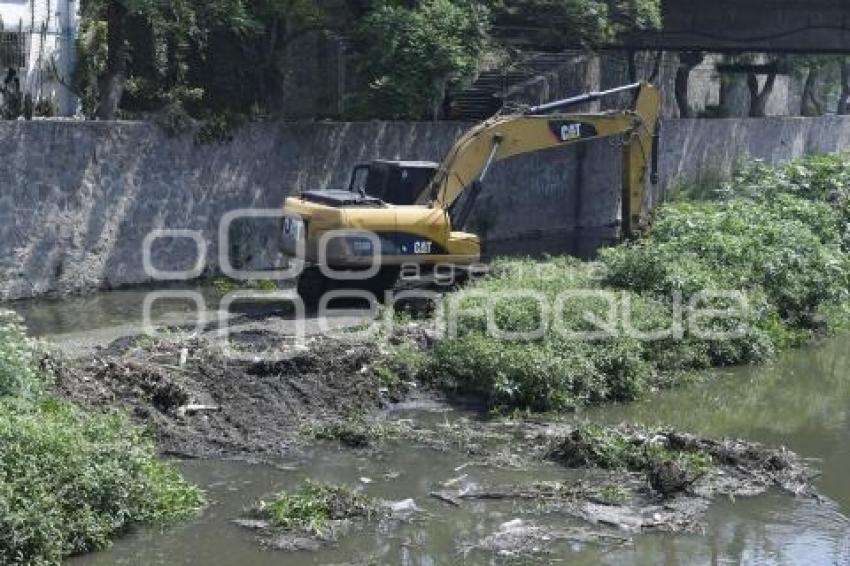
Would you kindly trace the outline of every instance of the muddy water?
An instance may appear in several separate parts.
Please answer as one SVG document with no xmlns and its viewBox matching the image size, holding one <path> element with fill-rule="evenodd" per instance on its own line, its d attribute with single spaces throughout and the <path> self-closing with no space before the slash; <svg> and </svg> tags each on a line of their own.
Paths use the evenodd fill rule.
<svg viewBox="0 0 850 566">
<path fill-rule="evenodd" d="M 106 551 L 70 560 L 68 564 L 79 566 L 136 565 L 230 565 L 397 564 L 426 566 L 448 564 L 501 564 L 497 553 L 472 548 L 484 538 L 499 530 L 501 524 L 520 518 L 530 524 L 557 528 L 581 526 L 561 515 L 543 514 L 505 502 L 476 503 L 457 510 L 428 498 L 426 493 L 444 479 L 459 475 L 452 469 L 462 462 L 438 453 L 413 453 L 377 462 L 332 452 L 318 453 L 313 461 L 299 470 L 287 471 L 264 466 L 235 463 L 192 462 L 181 465 L 188 477 L 206 486 L 211 504 L 197 521 L 164 531 L 146 530 L 128 535 Z M 777 494 L 754 499 L 714 505 L 706 535 L 646 535 L 629 542 L 562 541 L 554 545 L 549 555 L 539 557 L 538 562 L 581 564 L 704 564 L 714 560 L 736 562 L 749 561 L 803 564 L 846 563 L 850 558 L 846 520 L 832 505 L 795 501 Z M 286 553 L 261 549 L 250 532 L 230 523 L 248 503 L 270 492 L 294 485 L 298 479 L 309 477 L 357 483 L 359 474 L 371 474 L 375 482 L 362 487 L 368 494 L 397 500 L 411 496 L 430 516 L 409 524 L 370 527 L 342 539 L 338 544 L 317 552 Z M 470 484 L 527 481 L 529 473 L 465 468 Z M 539 479 L 566 479 L 563 471 L 550 468 L 533 472 Z M 396 480 L 385 479 L 380 474 L 395 467 L 407 467 Z M 610 529 L 610 537 L 630 536 Z"/>
<path fill-rule="evenodd" d="M 152 531 L 137 532 L 123 539 L 107 551 L 68 562 L 78 565 L 140 564 L 269 565 L 346 564 L 357 561 L 397 564 L 446 564 L 456 562 L 456 543 L 467 539 L 473 542 L 498 525 L 515 517 L 510 504 L 491 506 L 472 505 L 462 510 L 444 508 L 441 503 L 426 496 L 442 480 L 466 474 L 469 485 L 522 481 L 528 472 L 479 468 L 467 468 L 457 473 L 453 469 L 466 463 L 464 457 L 439 452 L 401 448 L 380 457 L 320 448 L 305 462 L 290 470 L 231 462 L 185 462 L 181 466 L 188 477 L 206 486 L 211 504 L 198 521 L 163 533 Z M 325 550 L 292 554 L 260 549 L 251 532 L 230 523 L 248 504 L 271 491 L 288 488 L 307 477 L 327 481 L 345 481 L 359 486 L 370 495 L 396 501 L 413 497 L 417 506 L 423 510 L 422 519 L 408 524 L 385 524 L 365 528 Z M 535 473 L 543 480 L 564 476 L 553 466 L 542 466 Z"/>
<path fill-rule="evenodd" d="M 844 337 L 786 355 L 775 364 L 754 368 L 737 368 L 723 373 L 722 377 L 699 385 L 670 392 L 643 402 L 626 406 L 588 411 L 582 416 L 595 421 L 613 423 L 624 421 L 665 424 L 711 436 L 733 436 L 788 448 L 812 460 L 822 474 L 816 484 L 820 493 L 829 500 L 821 504 L 775 496 L 713 505 L 707 537 L 664 536 L 638 542 L 637 549 L 646 548 L 658 558 L 669 558 L 669 549 L 676 549 L 677 558 L 696 563 L 722 558 L 752 562 L 811 564 L 850 564 L 850 458 L 850 338 Z"/>
<path fill-rule="evenodd" d="M 17 312 L 24 320 L 31 335 L 48 338 L 70 355 L 84 354 L 98 345 L 108 343 L 118 337 L 142 334 L 145 321 L 145 301 L 155 291 L 142 289 L 108 291 L 86 296 L 74 296 L 61 299 L 49 298 L 13 302 L 2 306 Z M 199 298 L 197 303 L 187 297 L 179 298 L 161 298 L 150 302 L 148 317 L 150 322 L 157 325 L 195 325 L 204 320 L 210 322 L 217 320 L 221 294 L 210 287 L 176 287 L 166 291 L 171 294 L 192 292 L 197 293 Z"/>
<path fill-rule="evenodd" d="M 448 479 L 463 477 L 462 484 L 488 486 L 538 480 L 570 480 L 573 474 L 554 465 L 533 463 L 529 471 L 469 466 L 462 455 L 400 445 L 388 447 L 377 454 L 318 447 L 303 460 L 288 463 L 286 468 L 231 462 L 192 461 L 179 463 L 188 477 L 206 488 L 210 504 L 197 520 L 162 531 L 158 529 L 138 530 L 119 540 L 111 549 L 68 561 L 78 566 L 122 564 L 287 565 L 364 563 L 425 565 L 452 564 L 489 564 L 501 560 L 493 551 L 477 550 L 475 545 L 517 517 L 528 524 L 546 527 L 582 527 L 564 516 L 513 502 L 475 502 L 456 509 L 429 497 L 428 493 Z M 779 494 L 714 503 L 705 533 L 683 535 L 657 534 L 636 536 L 593 526 L 593 532 L 632 540 L 622 543 L 577 537 L 551 543 L 550 554 L 537 558 L 543 562 L 589 564 L 700 564 L 724 562 L 818 564 L 850 563 L 850 411 L 850 339 L 842 338 L 787 355 L 772 366 L 729 370 L 710 382 L 659 395 L 646 402 L 583 412 L 579 417 L 601 422 L 635 421 L 650 424 L 666 424 L 712 436 L 735 436 L 789 448 L 814 460 L 823 474 L 817 484 L 826 501 L 795 499 Z M 289 554 L 260 548 L 251 532 L 232 524 L 243 508 L 262 496 L 292 486 L 307 477 L 356 485 L 372 496 L 393 501 L 413 498 L 423 513 L 412 523 L 384 523 L 367 527 L 318 552 Z M 17 304 L 35 334 L 58 336 L 81 331 L 100 331 L 138 324 L 142 294 L 129 291 L 60 303 Z M 158 317 L 186 318 L 186 306 L 164 305 Z"/>
<path fill-rule="evenodd" d="M 206 565 L 257 564 L 342 564 L 359 563 L 424 565 L 501 563 L 495 551 L 476 549 L 477 543 L 500 529 L 500 525 L 519 518 L 533 525 L 558 528 L 579 526 L 565 516 L 510 502 L 477 502 L 457 510 L 427 496 L 444 480 L 462 476 L 463 484 L 492 485 L 538 480 L 570 480 L 574 473 L 548 464 L 535 464 L 527 471 L 466 466 L 464 456 L 402 446 L 389 447 L 376 456 L 322 446 L 288 469 L 241 463 L 192 461 L 180 464 L 188 476 L 207 488 L 211 503 L 199 520 L 164 532 L 144 529 L 120 540 L 110 550 L 69 561 L 76 565 L 139 564 L 202 564 Z M 823 475 L 818 485 L 826 500 L 795 499 L 777 493 L 749 499 L 717 502 L 712 506 L 705 533 L 632 535 L 594 526 L 594 532 L 632 539 L 626 543 L 577 538 L 558 541 L 534 562 L 593 564 L 700 564 L 721 562 L 823 564 L 850 563 L 850 418 L 850 351 L 846 338 L 789 355 L 772 366 L 731 370 L 712 382 L 664 394 L 642 404 L 588 411 L 579 417 L 606 422 L 629 420 L 666 424 L 714 435 L 734 435 L 787 447 L 817 460 Z M 412 498 L 426 514 L 415 522 L 368 527 L 319 552 L 287 554 L 259 548 L 251 533 L 231 523 L 244 507 L 264 494 L 288 487 L 306 477 L 359 485 L 367 494 L 389 500 Z"/>
<path fill-rule="evenodd" d="M 85 296 L 73 296 L 60 299 L 50 298 L 12 302 L 7 306 L 23 317 L 30 332 L 34 335 L 52 337 L 112 330 L 139 331 L 143 324 L 146 299 L 150 301 L 149 319 L 156 324 L 191 324 L 197 321 L 200 314 L 208 321 L 215 320 L 215 315 L 221 304 L 223 294 L 210 286 L 177 286 L 166 289 L 152 289 L 136 288 L 103 292 Z M 192 299 L 185 295 L 190 292 L 197 295 L 197 299 Z M 266 310 L 274 311 L 274 305 L 267 303 Z M 258 303 L 251 312 L 258 312 L 261 307 Z"/>
<path fill-rule="evenodd" d="M 234 331 L 251 325 L 251 321 L 262 319 L 267 326 L 279 325 L 279 330 L 295 331 L 291 315 L 291 303 L 286 297 L 294 292 L 284 283 L 281 290 L 264 298 L 238 299 L 225 303 L 225 295 L 210 286 L 175 287 L 155 290 L 139 288 L 109 291 L 86 296 L 18 301 L 2 306 L 17 312 L 24 320 L 30 334 L 47 338 L 72 357 L 87 355 L 95 347 L 125 336 L 144 334 L 147 322 L 156 327 L 180 326 L 188 331 L 196 328 L 215 333 L 226 319 L 229 330 Z M 369 310 L 344 310 L 333 304 L 329 316 L 320 321 L 317 317 L 308 315 L 304 329 L 308 335 L 319 332 L 323 328 L 335 328 L 355 326 L 368 320 Z M 243 290 L 235 293 L 262 293 L 258 291 Z"/>
</svg>

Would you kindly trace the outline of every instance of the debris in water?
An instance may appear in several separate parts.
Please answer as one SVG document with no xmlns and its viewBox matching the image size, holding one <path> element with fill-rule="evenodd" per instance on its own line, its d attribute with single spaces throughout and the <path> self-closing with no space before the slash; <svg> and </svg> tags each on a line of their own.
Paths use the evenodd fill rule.
<svg viewBox="0 0 850 566">
<path fill-rule="evenodd" d="M 440 491 L 433 491 L 429 493 L 430 497 L 431 497 L 455 507 L 460 507 L 461 504 L 458 498 L 446 492 Z"/>
<path fill-rule="evenodd" d="M 400 501 L 388 502 L 385 505 L 395 518 L 407 518 L 411 515 L 422 511 L 416 504 L 414 499 L 408 498 Z"/>
<path fill-rule="evenodd" d="M 463 474 L 463 475 L 453 478 L 443 482 L 443 487 L 451 487 L 467 479 L 470 476 L 467 474 Z"/>
</svg>

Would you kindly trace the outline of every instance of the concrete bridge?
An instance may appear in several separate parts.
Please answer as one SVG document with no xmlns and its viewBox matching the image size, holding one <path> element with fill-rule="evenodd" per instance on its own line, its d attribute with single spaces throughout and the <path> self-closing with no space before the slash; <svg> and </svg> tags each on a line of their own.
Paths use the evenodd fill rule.
<svg viewBox="0 0 850 566">
<path fill-rule="evenodd" d="M 604 49 L 730 52 L 818 53 L 850 53 L 850 0 L 662 0 L 663 29 L 652 31 L 640 31 L 618 37 L 613 43 L 596 47 Z M 496 31 L 507 41 L 527 49 L 557 52 L 569 48 L 582 48 L 580 37 L 571 38 L 570 34 L 554 33 L 552 29 L 543 29 L 540 22 L 526 21 L 521 13 L 509 21 L 496 22 Z"/>
<path fill-rule="evenodd" d="M 663 0 L 664 25 L 661 31 L 637 33 L 625 39 L 623 46 L 640 49 L 693 50 L 724 52 L 756 51 L 769 52 L 850 53 L 850 0 Z"/>
</svg>

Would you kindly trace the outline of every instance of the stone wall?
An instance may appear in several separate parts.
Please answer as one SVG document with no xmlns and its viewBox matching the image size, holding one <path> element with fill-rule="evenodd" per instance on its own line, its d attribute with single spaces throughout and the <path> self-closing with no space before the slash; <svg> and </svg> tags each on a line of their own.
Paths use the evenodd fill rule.
<svg viewBox="0 0 850 566">
<path fill-rule="evenodd" d="M 191 135 L 170 137 L 155 125 L 145 123 L 36 121 L 0 123 L 0 243 L 0 298 L 10 299 L 54 292 L 69 292 L 147 282 L 142 259 L 143 239 L 154 228 L 201 230 L 209 244 L 208 272 L 216 272 L 218 226 L 223 214 L 236 208 L 279 208 L 289 191 L 344 185 L 355 162 L 379 156 L 415 155 L 438 159 L 464 125 L 387 123 L 311 124 L 259 123 L 241 129 L 230 143 L 197 145 Z M 260 222 L 236 227 L 234 265 L 257 267 L 273 263 L 273 222 Z M 192 242 L 176 240 L 155 246 L 152 260 L 157 269 L 172 270 L 192 266 Z"/>
<path fill-rule="evenodd" d="M 353 164 L 378 157 L 439 160 L 467 123 L 260 123 L 245 127 L 227 144 L 197 145 L 191 135 L 171 137 L 157 127 L 147 123 L 36 121 L 0 123 L 0 268 L 0 300 L 113 287 L 148 282 L 142 259 L 143 238 L 154 228 L 200 230 L 209 246 L 206 274 L 217 274 L 217 237 L 220 217 L 236 208 L 278 208 L 288 193 L 303 189 L 346 186 Z M 619 208 L 620 150 L 605 139 L 584 146 L 546 151 L 495 165 L 470 226 L 486 235 L 489 253 L 567 252 L 585 256 L 616 237 Z M 675 120 L 664 123 L 660 160 L 662 187 L 700 175 L 704 170 L 727 171 L 744 154 L 779 162 L 807 152 L 825 152 L 850 146 L 850 117 L 720 120 Z M 276 264 L 276 223 L 261 220 L 234 224 L 230 253 L 236 266 L 266 268 Z M 184 239 L 162 239 L 153 246 L 152 263 L 163 271 L 190 267 L 195 256 L 193 243 Z"/>
<path fill-rule="evenodd" d="M 723 176 L 729 173 L 742 158 L 762 159 L 771 163 L 781 163 L 805 154 L 826 153 L 850 149 L 850 117 L 838 116 L 826 116 L 817 118 L 781 117 L 754 119 L 748 118 L 715 120 L 693 119 L 668 121 L 663 124 L 659 160 L 663 189 L 679 182 L 687 182 L 706 174 Z"/>
</svg>

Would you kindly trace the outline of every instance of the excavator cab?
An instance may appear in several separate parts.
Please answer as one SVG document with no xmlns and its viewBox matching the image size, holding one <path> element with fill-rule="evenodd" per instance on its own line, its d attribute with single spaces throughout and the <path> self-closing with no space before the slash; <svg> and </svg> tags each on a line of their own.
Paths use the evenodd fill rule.
<svg viewBox="0 0 850 566">
<path fill-rule="evenodd" d="M 397 205 L 410 205 L 415 203 L 426 186 L 430 183 L 439 167 L 438 163 L 427 161 L 374 160 L 367 163 L 360 163 L 354 167 L 349 186 L 349 191 L 377 198 L 387 203 Z"/>
</svg>

